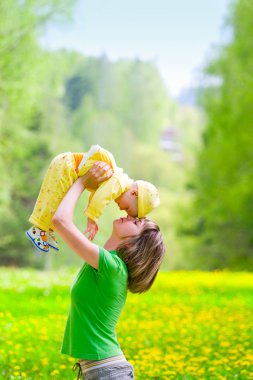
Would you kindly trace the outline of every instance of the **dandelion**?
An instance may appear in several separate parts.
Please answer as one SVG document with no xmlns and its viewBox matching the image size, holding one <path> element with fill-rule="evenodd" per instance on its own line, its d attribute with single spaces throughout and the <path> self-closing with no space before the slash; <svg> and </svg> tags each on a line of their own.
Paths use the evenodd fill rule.
<svg viewBox="0 0 253 380">
<path fill-rule="evenodd" d="M 58 375 L 60 373 L 59 370 L 56 369 L 54 370 L 50 373 L 51 376 Z"/>
</svg>

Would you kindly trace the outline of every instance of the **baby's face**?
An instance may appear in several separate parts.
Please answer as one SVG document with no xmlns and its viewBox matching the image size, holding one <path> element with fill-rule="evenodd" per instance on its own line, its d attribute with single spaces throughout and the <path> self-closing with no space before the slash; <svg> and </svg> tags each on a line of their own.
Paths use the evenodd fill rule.
<svg viewBox="0 0 253 380">
<path fill-rule="evenodd" d="M 120 209 L 126 211 L 127 214 L 133 217 L 137 217 L 138 215 L 138 192 L 137 187 L 134 183 L 131 188 L 120 196 L 115 201 L 118 205 Z"/>
</svg>

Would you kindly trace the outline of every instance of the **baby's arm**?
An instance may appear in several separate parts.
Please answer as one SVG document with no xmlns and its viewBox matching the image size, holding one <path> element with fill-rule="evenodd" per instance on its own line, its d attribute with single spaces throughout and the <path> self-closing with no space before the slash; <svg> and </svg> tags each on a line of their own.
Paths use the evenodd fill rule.
<svg viewBox="0 0 253 380">
<path fill-rule="evenodd" d="M 84 233 L 84 234 L 88 233 L 89 234 L 88 237 L 89 240 L 93 240 L 95 236 L 98 231 L 98 227 L 97 223 L 90 218 L 88 218 L 87 225 L 87 227 Z"/>
</svg>

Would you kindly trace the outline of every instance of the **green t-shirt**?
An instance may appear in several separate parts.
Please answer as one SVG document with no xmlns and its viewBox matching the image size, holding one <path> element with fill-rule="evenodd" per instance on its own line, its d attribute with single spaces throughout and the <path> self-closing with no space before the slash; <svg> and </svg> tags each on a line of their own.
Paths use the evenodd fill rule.
<svg viewBox="0 0 253 380">
<path fill-rule="evenodd" d="M 61 353 L 66 354 L 79 359 L 98 360 L 117 355 L 122 354 L 115 332 L 116 325 L 123 307 L 126 301 L 128 272 L 125 263 L 118 256 L 116 251 L 108 251 L 100 247 L 99 250 L 99 266 L 97 270 L 88 264 L 85 263 L 78 274 L 71 288 L 71 301 L 70 308 L 62 344 Z"/>
</svg>

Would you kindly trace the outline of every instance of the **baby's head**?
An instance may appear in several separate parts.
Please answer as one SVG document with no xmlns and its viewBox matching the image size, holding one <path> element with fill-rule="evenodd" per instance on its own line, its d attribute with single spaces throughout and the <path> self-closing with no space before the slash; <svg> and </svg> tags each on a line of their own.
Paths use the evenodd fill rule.
<svg viewBox="0 0 253 380">
<path fill-rule="evenodd" d="M 125 210 L 129 216 L 141 218 L 144 217 L 152 211 L 156 207 L 160 204 L 159 196 L 158 191 L 155 186 L 148 182 L 141 180 L 136 180 L 132 185 L 129 190 L 128 190 L 115 200 L 121 210 Z"/>
</svg>

